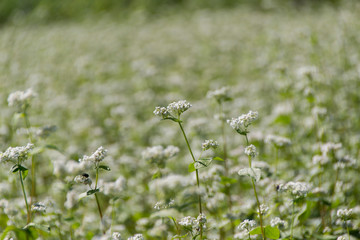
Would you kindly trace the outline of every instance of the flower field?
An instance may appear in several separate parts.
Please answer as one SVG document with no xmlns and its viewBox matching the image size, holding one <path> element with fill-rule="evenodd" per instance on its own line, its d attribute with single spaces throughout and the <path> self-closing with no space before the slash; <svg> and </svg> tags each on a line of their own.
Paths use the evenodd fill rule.
<svg viewBox="0 0 360 240">
<path fill-rule="evenodd" d="M 77 21 L 60 21 L 49 24 L 13 23 L 1 26 L 0 35 L 0 239 L 118 240 L 123 239 L 288 239 L 349 240 L 360 239 L 360 69 L 360 6 L 355 4 L 337 8 L 325 7 L 316 10 L 259 11 L 248 8 L 202 10 L 165 15 L 149 20 L 140 12 L 132 14 L 127 20 L 117 21 L 107 17 Z"/>
</svg>

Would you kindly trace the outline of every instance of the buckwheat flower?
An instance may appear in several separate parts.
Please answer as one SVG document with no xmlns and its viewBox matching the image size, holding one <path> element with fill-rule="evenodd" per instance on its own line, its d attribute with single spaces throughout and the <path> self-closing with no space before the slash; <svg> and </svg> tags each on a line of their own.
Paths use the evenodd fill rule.
<svg viewBox="0 0 360 240">
<path fill-rule="evenodd" d="M 337 217 L 343 219 L 344 221 L 349 219 L 349 217 L 350 219 L 353 213 L 353 209 L 340 209 L 338 210 L 337 211 Z"/>
<path fill-rule="evenodd" d="M 179 101 L 170 103 L 167 107 L 167 111 L 173 116 L 175 117 L 176 115 L 177 117 L 179 116 L 184 112 L 188 110 L 188 109 L 192 107 L 192 105 L 185 100 L 181 100 Z"/>
<path fill-rule="evenodd" d="M 219 146 L 218 142 L 214 140 L 213 140 L 209 139 L 211 140 L 206 140 L 202 143 L 202 147 L 203 151 L 210 149 L 210 148 L 215 149 Z"/>
<path fill-rule="evenodd" d="M 17 91 L 10 94 L 7 100 L 9 106 L 17 106 L 20 108 L 26 107 L 30 102 L 31 99 L 37 96 L 37 95 L 31 88 L 24 91 Z"/>
<path fill-rule="evenodd" d="M 280 148 L 291 145 L 291 140 L 285 137 L 278 136 L 274 135 L 268 135 L 265 140 L 266 143 L 273 144 L 275 147 Z"/>
<path fill-rule="evenodd" d="M 122 240 L 121 234 L 118 232 L 113 232 L 111 239 L 112 240 Z"/>
<path fill-rule="evenodd" d="M 80 159 L 80 162 L 84 161 L 88 161 L 92 162 L 97 163 L 101 162 L 107 155 L 107 150 L 105 149 L 101 146 L 90 156 L 88 156 L 84 155 L 82 159 Z"/>
<path fill-rule="evenodd" d="M 194 217 L 188 216 L 183 218 L 182 218 L 179 223 L 181 226 L 188 227 L 192 227 L 196 225 L 196 219 Z"/>
<path fill-rule="evenodd" d="M 165 148 L 164 147 L 159 145 L 160 146 L 155 146 L 146 148 L 142 153 L 143 158 L 151 163 L 156 164 L 160 167 L 164 167 L 165 165 L 165 161 L 170 158 L 174 156 L 179 153 L 179 148 L 174 146 L 169 146 Z"/>
<path fill-rule="evenodd" d="M 75 182 L 81 184 L 87 185 L 91 185 L 92 181 L 88 174 L 86 173 L 84 173 L 84 174 L 76 176 L 74 179 Z"/>
<path fill-rule="evenodd" d="M 340 143 L 335 143 L 330 142 L 323 144 L 320 146 L 321 152 L 325 155 L 329 153 L 331 151 L 339 150 L 342 146 L 342 144 Z"/>
<path fill-rule="evenodd" d="M 0 163 L 4 163 L 9 162 L 16 163 L 20 162 L 21 163 L 27 159 L 30 152 L 34 147 L 34 145 L 30 143 L 29 142 L 26 146 L 14 147 L 10 147 L 4 152 L 0 152 Z"/>
<path fill-rule="evenodd" d="M 46 211 L 46 207 L 45 204 L 41 203 L 43 202 L 37 202 L 39 203 L 34 203 L 31 207 L 31 211 L 40 212 L 44 212 Z"/>
<path fill-rule="evenodd" d="M 346 237 L 344 236 L 340 236 L 336 239 L 339 240 L 346 240 Z"/>
<path fill-rule="evenodd" d="M 263 215 L 264 215 L 269 211 L 269 207 L 267 205 L 263 204 L 261 204 L 260 207 L 260 214 Z"/>
<path fill-rule="evenodd" d="M 218 103 L 222 103 L 222 102 L 231 100 L 231 99 L 229 95 L 229 88 L 227 87 L 223 87 L 221 88 L 213 91 L 209 91 L 207 94 L 207 98 L 214 98 Z"/>
<path fill-rule="evenodd" d="M 310 188 L 308 184 L 307 183 L 299 182 L 289 182 L 287 183 L 278 185 L 277 190 L 280 192 L 289 192 L 293 197 L 295 199 L 306 197 L 308 192 L 310 191 Z"/>
<path fill-rule="evenodd" d="M 278 217 L 276 217 L 272 219 L 271 218 L 270 225 L 273 227 L 279 226 L 284 227 L 286 228 L 287 226 L 287 222 L 283 220 L 282 220 Z"/>
<path fill-rule="evenodd" d="M 163 204 L 162 202 L 158 202 L 154 205 L 154 209 L 159 210 L 162 208 Z"/>
<path fill-rule="evenodd" d="M 238 229 L 244 230 L 248 230 L 249 231 L 256 226 L 256 222 L 254 220 L 244 219 L 246 220 L 242 221 L 238 227 Z"/>
<path fill-rule="evenodd" d="M 142 234 L 136 234 L 133 236 L 128 238 L 128 240 L 144 240 L 144 238 Z"/>
<path fill-rule="evenodd" d="M 167 109 L 166 107 L 156 107 L 153 113 L 157 116 L 164 118 L 166 118 L 170 116 L 170 114 Z"/>
<path fill-rule="evenodd" d="M 251 158 L 255 158 L 256 154 L 257 156 L 256 147 L 252 144 L 250 145 L 245 148 L 245 154 L 251 157 Z"/>
<path fill-rule="evenodd" d="M 240 116 L 236 118 L 232 118 L 231 120 L 227 120 L 227 123 L 235 130 L 240 134 L 245 135 L 248 133 L 248 126 L 252 124 L 252 122 L 256 120 L 258 117 L 258 112 L 249 111 L 247 114 L 243 114 Z"/>
<path fill-rule="evenodd" d="M 206 224 L 207 220 L 205 214 L 201 213 L 197 218 L 197 222 L 202 225 Z"/>
<path fill-rule="evenodd" d="M 328 159 L 327 155 L 321 154 L 323 155 L 314 155 L 312 159 L 313 164 L 315 165 L 320 164 L 320 165 L 324 165 L 329 162 L 329 157 Z"/>
<path fill-rule="evenodd" d="M 72 191 L 67 192 L 66 196 L 66 200 L 64 204 L 65 208 L 70 209 L 74 207 L 78 201 L 78 193 L 74 190 L 70 190 Z"/>
</svg>

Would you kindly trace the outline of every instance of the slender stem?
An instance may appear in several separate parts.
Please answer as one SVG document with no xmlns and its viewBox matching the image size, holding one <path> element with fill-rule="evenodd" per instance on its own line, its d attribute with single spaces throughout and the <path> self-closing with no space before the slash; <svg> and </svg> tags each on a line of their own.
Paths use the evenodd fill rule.
<svg viewBox="0 0 360 240">
<path fill-rule="evenodd" d="M 258 195 L 256 190 L 255 183 L 253 178 L 251 178 L 253 188 L 257 203 L 258 208 L 258 212 L 260 223 L 261 231 L 263 240 L 266 240 L 265 232 L 264 231 L 263 222 L 260 206 L 260 202 L 258 198 Z M 252 167 L 251 160 L 251 156 L 248 156 L 249 164 L 250 169 Z M 247 134 L 245 134 L 245 138 L 246 138 L 247 145 L 249 145 L 249 143 L 248 139 Z"/>
<path fill-rule="evenodd" d="M 275 146 L 275 176 L 277 176 L 278 162 L 279 160 L 278 155 L 279 155 L 278 151 L 278 147 Z"/>
<path fill-rule="evenodd" d="M 170 217 L 174 224 L 177 232 L 178 237 L 179 235 L 178 240 L 182 239 L 180 237 L 180 231 L 174 218 L 172 217 Z"/>
<path fill-rule="evenodd" d="M 32 203 L 36 197 L 36 166 L 35 159 L 34 155 L 31 155 L 31 195 L 31 205 Z M 34 143 L 35 142 L 33 136 L 31 132 L 31 126 L 27 111 L 26 112 L 26 108 L 24 111 L 24 119 L 27 130 L 30 143 Z"/>
<path fill-rule="evenodd" d="M 96 203 L 97 203 L 97 207 L 99 212 L 100 218 L 100 223 L 102 227 L 102 223 L 103 215 L 101 209 L 101 208 L 97 194 L 98 193 L 93 194 L 95 195 Z M 99 174 L 98 173 L 99 169 L 98 164 L 95 165 L 96 169 L 96 174 L 95 189 L 97 189 L 98 177 Z M 103 234 L 105 234 L 105 229 L 103 229 Z"/>
<path fill-rule="evenodd" d="M 24 196 L 24 200 L 26 205 L 27 213 L 27 224 L 29 224 L 31 219 L 31 215 L 30 210 L 27 199 L 25 190 L 23 181 L 22 172 L 21 170 L 17 171 L 19 172 L 19 176 L 21 184 L 22 190 Z"/>
<path fill-rule="evenodd" d="M 348 239 L 351 240 L 349 228 L 348 224 L 347 224 L 345 220 L 345 223 L 347 227 Z"/>
<path fill-rule="evenodd" d="M 179 125 L 182 132 L 188 148 L 194 162 L 196 162 L 195 158 L 192 151 L 186 135 L 184 130 L 180 121 L 179 120 Z M 199 213 L 202 214 L 202 209 L 201 196 L 199 192 L 198 196 L 199 208 Z M 196 169 L 196 175 L 197 185 L 199 189 L 200 187 L 200 183 L 198 169 Z M 200 224 L 200 240 L 202 240 L 203 228 L 202 224 Z"/>
<path fill-rule="evenodd" d="M 291 230 L 290 239 L 293 239 L 293 231 L 294 225 L 295 213 L 294 215 L 295 203 L 293 199 L 292 210 L 292 215 Z"/>
</svg>

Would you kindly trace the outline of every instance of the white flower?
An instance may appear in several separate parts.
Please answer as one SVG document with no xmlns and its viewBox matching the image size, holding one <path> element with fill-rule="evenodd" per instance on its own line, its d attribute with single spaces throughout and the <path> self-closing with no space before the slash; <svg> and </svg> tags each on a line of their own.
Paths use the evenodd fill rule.
<svg viewBox="0 0 360 240">
<path fill-rule="evenodd" d="M 165 165 L 165 161 L 170 158 L 174 156 L 179 153 L 179 148 L 171 145 L 165 148 L 159 145 L 160 146 L 155 146 L 146 148 L 142 153 L 143 158 L 151 163 L 156 164 L 160 167 L 164 167 Z"/>
<path fill-rule="evenodd" d="M 325 155 L 329 153 L 331 151 L 339 150 L 342 146 L 342 144 L 340 143 L 335 143 L 330 142 L 323 144 L 320 146 L 322 154 Z"/>
<path fill-rule="evenodd" d="M 340 236 L 336 239 L 339 240 L 346 240 L 346 237 L 344 236 Z"/>
<path fill-rule="evenodd" d="M 202 144 L 202 148 L 204 151 L 209 149 L 211 148 L 216 149 L 219 145 L 217 141 L 213 140 L 209 139 L 211 140 L 205 140 Z"/>
<path fill-rule="evenodd" d="M 65 204 L 64 202 L 64 206 L 68 209 L 70 209 L 74 207 L 77 202 L 78 197 L 78 193 L 74 190 L 70 190 L 72 191 L 67 192 Z"/>
<path fill-rule="evenodd" d="M 109 195 L 114 194 L 112 195 L 122 192 L 126 187 L 126 180 L 123 176 L 119 176 L 117 180 L 113 182 L 107 182 L 103 184 L 103 188 L 104 188 L 103 192 L 105 195 Z"/>
<path fill-rule="evenodd" d="M 101 162 L 107 155 L 107 150 L 105 149 L 101 146 L 90 156 L 88 156 L 84 155 L 82 159 L 78 160 L 81 162 L 84 161 L 88 161 L 92 162 L 97 163 Z"/>
<path fill-rule="evenodd" d="M 78 183 L 86 185 L 91 185 L 92 181 L 88 174 L 85 173 L 81 175 L 77 175 L 74 179 L 75 182 Z"/>
<path fill-rule="evenodd" d="M 221 88 L 213 91 L 209 91 L 207 94 L 208 99 L 209 98 L 213 98 L 219 103 L 230 100 L 232 99 L 229 96 L 229 88 L 227 87 L 223 87 Z"/>
<path fill-rule="evenodd" d="M 268 135 L 265 140 L 266 143 L 268 143 L 272 144 L 278 148 L 280 148 L 291 145 L 291 140 L 287 138 L 279 136 L 272 135 Z"/>
<path fill-rule="evenodd" d="M 261 204 L 260 207 L 260 213 L 261 215 L 265 215 L 269 210 L 269 207 L 264 204 Z"/>
<path fill-rule="evenodd" d="M 251 231 L 249 230 L 253 228 L 256 226 L 256 222 L 254 220 L 244 219 L 246 220 L 242 221 L 238 227 L 238 229 L 245 230 Z"/>
<path fill-rule="evenodd" d="M 111 240 L 121 240 L 122 238 L 121 239 L 121 234 L 118 232 L 113 232 Z"/>
<path fill-rule="evenodd" d="M 246 135 L 248 132 L 248 126 L 252 124 L 252 122 L 256 120 L 258 117 L 258 112 L 249 111 L 247 114 L 243 114 L 240 116 L 236 118 L 232 118 L 231 120 L 227 120 L 227 123 L 235 130 L 239 133 L 243 135 Z"/>
<path fill-rule="evenodd" d="M 256 148 L 253 144 L 250 145 L 245 148 L 245 154 L 253 158 L 257 155 Z"/>
<path fill-rule="evenodd" d="M 318 164 L 323 165 L 329 162 L 329 158 L 325 155 L 324 154 L 320 155 L 314 155 L 312 159 L 313 164 L 316 165 Z"/>
<path fill-rule="evenodd" d="M 282 220 L 278 217 L 274 217 L 276 218 L 271 219 L 270 223 L 272 227 L 281 226 L 285 227 L 286 229 L 287 225 L 287 222 L 283 220 Z"/>
<path fill-rule="evenodd" d="M 301 182 L 289 182 L 287 183 L 278 185 L 277 190 L 280 192 L 288 192 L 296 199 L 304 197 L 306 197 L 308 192 L 310 191 L 310 187 L 307 183 Z"/>
<path fill-rule="evenodd" d="M 353 213 L 353 209 L 338 209 L 337 212 L 337 217 L 343 219 L 343 220 L 347 220 L 351 217 Z"/>
<path fill-rule="evenodd" d="M 153 113 L 157 116 L 164 118 L 162 119 L 170 118 L 174 118 L 179 119 L 180 115 L 187 110 L 193 106 L 185 100 L 181 100 L 179 101 L 170 103 L 166 108 L 164 107 L 156 107 Z"/>
<path fill-rule="evenodd" d="M 44 203 L 40 202 L 32 204 L 31 209 L 33 211 L 40 212 L 44 212 L 46 211 L 46 207 Z"/>
<path fill-rule="evenodd" d="M 133 236 L 128 238 L 128 240 L 144 240 L 144 238 L 142 234 L 136 234 Z"/>
<path fill-rule="evenodd" d="M 197 223 L 196 219 L 194 217 L 188 216 L 183 218 L 182 218 L 179 223 L 181 226 L 188 227 L 192 227 L 196 225 Z"/>
<path fill-rule="evenodd" d="M 197 218 L 197 222 L 202 225 L 206 223 L 207 221 L 205 214 L 201 213 Z"/>
<path fill-rule="evenodd" d="M 30 100 L 38 95 L 36 94 L 31 88 L 24 91 L 17 91 L 10 94 L 7 100 L 9 106 L 14 106 L 23 107 L 30 103 Z"/>
<path fill-rule="evenodd" d="M 34 145 L 30 143 L 29 142 L 26 146 L 16 147 L 10 147 L 4 152 L 0 152 L 0 162 L 11 162 L 16 163 L 25 161 L 28 157 L 29 152 L 34 148 Z"/>
</svg>

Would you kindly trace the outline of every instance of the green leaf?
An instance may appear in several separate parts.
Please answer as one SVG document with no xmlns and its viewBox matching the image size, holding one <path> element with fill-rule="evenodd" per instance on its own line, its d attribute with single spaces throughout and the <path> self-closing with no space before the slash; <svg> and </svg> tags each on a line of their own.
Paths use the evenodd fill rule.
<svg viewBox="0 0 360 240">
<path fill-rule="evenodd" d="M 161 175 L 160 171 L 157 171 L 154 175 L 153 173 L 152 180 L 162 177 L 161 176 Z"/>
<path fill-rule="evenodd" d="M 181 235 L 176 235 L 171 238 L 171 239 L 175 239 L 184 238 L 188 236 L 188 232 L 187 234 L 180 236 Z"/>
<path fill-rule="evenodd" d="M 19 169 L 18 164 L 16 164 L 12 166 L 10 170 L 10 171 L 14 173 L 18 171 Z"/>
<path fill-rule="evenodd" d="M 14 173 L 19 172 L 17 171 L 21 171 L 23 180 L 27 177 L 28 173 L 28 169 L 25 167 L 19 164 L 14 164 L 16 165 L 13 165 L 10 171 Z"/>
<path fill-rule="evenodd" d="M 45 148 L 55 150 L 61 153 L 63 152 L 56 146 L 51 144 L 48 144 L 44 146 Z"/>
<path fill-rule="evenodd" d="M 191 162 L 193 163 L 189 164 L 188 168 L 188 172 L 194 172 L 196 170 L 194 165 L 195 163 L 196 162 Z"/>
<path fill-rule="evenodd" d="M 23 171 L 22 172 L 22 177 L 24 181 L 25 179 L 26 178 L 28 174 L 28 170 L 27 169 Z"/>
<path fill-rule="evenodd" d="M 280 237 L 280 232 L 278 228 L 276 227 L 266 226 L 265 229 L 264 228 L 266 238 L 275 239 L 279 239 Z"/>
<path fill-rule="evenodd" d="M 266 238 L 273 239 L 279 239 L 280 237 L 280 232 L 278 228 L 276 227 L 266 226 L 264 229 L 264 231 Z M 262 234 L 261 229 L 261 227 L 256 227 L 258 228 L 255 228 L 251 231 L 248 233 L 251 235 L 255 235 Z"/>
<path fill-rule="evenodd" d="M 38 223 L 30 223 L 26 225 L 23 229 L 30 229 L 28 228 L 32 227 L 36 229 L 40 230 L 44 232 L 50 233 L 50 226 L 37 224 Z"/>
<path fill-rule="evenodd" d="M 304 223 L 310 216 L 312 212 L 312 211 L 316 205 L 316 203 L 311 201 L 307 201 L 306 207 L 302 210 L 298 216 L 298 219 L 300 223 Z"/>
<path fill-rule="evenodd" d="M 174 117 L 168 117 L 161 119 L 164 120 L 171 120 L 175 122 L 181 123 L 182 121 Z"/>
<path fill-rule="evenodd" d="M 105 165 L 100 165 L 99 168 L 102 169 L 107 170 L 105 171 L 110 171 L 111 170 L 110 167 L 109 167 Z"/>
<path fill-rule="evenodd" d="M 214 159 L 213 157 L 213 160 L 220 161 L 225 161 L 223 159 L 219 157 L 215 157 Z"/>
<path fill-rule="evenodd" d="M 99 188 L 96 189 L 88 190 L 86 193 L 87 196 L 94 194 L 98 192 L 99 192 Z"/>
<path fill-rule="evenodd" d="M 195 169 L 199 169 L 207 167 L 210 165 L 213 159 L 211 158 L 201 158 L 195 162 L 194 165 Z"/>
<path fill-rule="evenodd" d="M 248 176 L 254 179 L 256 182 L 260 180 L 261 176 L 261 170 L 258 168 L 243 168 L 238 171 L 238 174 L 241 176 Z"/>
</svg>

